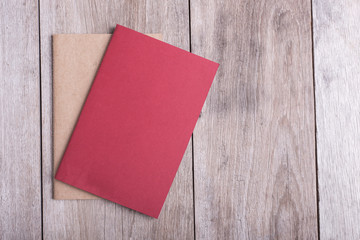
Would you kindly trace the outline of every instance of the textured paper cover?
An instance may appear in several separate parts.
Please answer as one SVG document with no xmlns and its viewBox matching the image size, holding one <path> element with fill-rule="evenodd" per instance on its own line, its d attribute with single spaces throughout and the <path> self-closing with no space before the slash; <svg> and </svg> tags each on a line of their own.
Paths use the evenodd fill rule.
<svg viewBox="0 0 360 240">
<path fill-rule="evenodd" d="M 80 112 L 96 73 L 111 36 L 111 34 L 59 34 L 53 36 L 53 120 L 54 168 L 55 174 Z M 99 197 L 66 184 L 54 179 L 54 199 L 98 199 Z M 148 35 L 161 40 L 162 34 L 148 34 Z"/>
</svg>

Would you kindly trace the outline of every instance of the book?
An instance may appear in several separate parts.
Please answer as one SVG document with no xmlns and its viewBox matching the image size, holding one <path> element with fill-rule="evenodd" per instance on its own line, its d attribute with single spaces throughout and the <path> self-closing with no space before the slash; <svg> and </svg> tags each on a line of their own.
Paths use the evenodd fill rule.
<svg viewBox="0 0 360 240">
<path fill-rule="evenodd" d="M 109 42 L 111 38 L 111 34 L 55 34 L 53 37 L 53 129 L 53 148 L 54 152 L 53 161 L 54 173 L 56 172 L 80 113 L 80 112 L 93 81 Z M 61 200 L 68 199 L 98 199 L 99 197 L 54 179 L 53 186 L 53 198 Z M 160 40 L 162 40 L 162 34 L 146 34 Z"/>
</svg>

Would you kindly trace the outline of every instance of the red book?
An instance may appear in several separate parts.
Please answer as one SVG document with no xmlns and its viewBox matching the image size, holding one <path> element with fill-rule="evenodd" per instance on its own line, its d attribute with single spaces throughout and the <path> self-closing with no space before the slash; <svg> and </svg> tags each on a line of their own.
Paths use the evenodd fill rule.
<svg viewBox="0 0 360 240">
<path fill-rule="evenodd" d="M 127 28 L 117 25 L 107 49 L 59 167 L 55 178 L 66 183 L 150 216 L 157 218 L 160 212 L 184 153 L 218 67 L 218 64 Z"/>
</svg>

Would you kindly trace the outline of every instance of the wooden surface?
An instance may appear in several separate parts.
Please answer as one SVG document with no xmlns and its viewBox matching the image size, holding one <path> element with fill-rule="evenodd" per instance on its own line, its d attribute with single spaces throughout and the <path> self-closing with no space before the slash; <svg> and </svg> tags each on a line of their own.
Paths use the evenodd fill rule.
<svg viewBox="0 0 360 240">
<path fill-rule="evenodd" d="M 41 239 L 41 178 L 40 161 L 41 151 L 40 100 L 39 77 L 39 55 L 38 4 L 34 1 L 16 1 L 0 2 L 0 239 Z"/>
<path fill-rule="evenodd" d="M 360 163 L 359 159 L 360 153 L 360 44 L 360 2 L 348 0 L 340 1 L 332 1 L 316 0 L 313 5 L 314 31 L 314 59 L 315 73 L 317 136 L 318 167 L 320 203 L 320 236 L 324 239 L 360 239 Z"/>
<path fill-rule="evenodd" d="M 311 18 L 310 1 L 242 1 L 240 5 L 235 1 L 205 0 L 192 0 L 191 5 L 192 52 L 219 62 L 220 68 L 194 132 L 195 194 L 195 222 L 197 239 L 317 239 L 317 223 L 314 112 L 312 66 Z"/>
<path fill-rule="evenodd" d="M 0 235 L 0 239 L 267 239 L 360 239 L 360 221 L 359 146 L 360 108 L 358 80 L 360 76 L 359 21 L 360 4 L 357 0 L 331 1 L 317 0 L 309 1 L 283 0 L 239 1 L 201 0 L 179 1 L 112 0 L 106 2 L 98 0 L 82 1 L 15 1 L 0 2 Z M 171 190 L 158 220 L 153 219 L 105 200 L 52 200 L 52 156 L 52 35 L 62 33 L 111 33 L 117 23 L 144 33 L 163 33 L 164 41 L 220 63 L 220 67 Z"/>
</svg>

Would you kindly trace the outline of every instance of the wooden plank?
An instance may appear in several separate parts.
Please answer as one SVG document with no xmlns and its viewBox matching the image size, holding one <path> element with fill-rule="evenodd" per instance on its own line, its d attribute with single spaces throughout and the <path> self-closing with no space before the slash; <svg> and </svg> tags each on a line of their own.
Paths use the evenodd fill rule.
<svg viewBox="0 0 360 240">
<path fill-rule="evenodd" d="M 312 68 L 311 11 L 311 1 L 299 1 L 273 0 L 251 1 L 191 0 L 191 43 L 192 52 L 221 63 L 220 67 L 198 123 L 194 132 L 195 219 L 196 238 L 201 239 L 317 239 L 317 219 L 314 102 Z"/>
<path fill-rule="evenodd" d="M 158 239 L 192 239 L 194 234 L 193 223 L 192 160 L 190 143 L 163 209 L 158 220 L 147 217 L 141 214 L 104 200 L 84 200 L 64 201 L 52 199 L 52 76 L 51 35 L 58 33 L 110 33 L 117 23 L 145 33 L 163 33 L 164 41 L 187 50 L 189 49 L 189 30 L 188 1 L 178 1 L 174 2 L 162 1 L 106 1 L 95 0 L 87 2 L 67 1 L 41 1 L 40 5 L 41 49 L 42 92 L 43 152 L 43 165 L 44 239 L 147 239 L 151 238 Z"/>
<path fill-rule="evenodd" d="M 320 236 L 324 239 L 360 239 L 360 184 L 359 180 L 360 172 L 360 164 L 359 160 L 360 152 L 360 88 L 359 84 L 360 74 L 360 33 L 359 29 L 360 15 L 360 2 L 356 0 L 333 1 L 315 0 L 313 4 L 314 58 L 316 102 L 317 136 L 318 169 L 319 185 Z"/>
<path fill-rule="evenodd" d="M 0 134 L 0 239 L 41 239 L 41 194 L 40 167 L 41 161 L 40 148 L 40 104 L 39 61 L 38 8 L 37 1 L 14 1 L 1 1 L 0 6 Z"/>
</svg>

